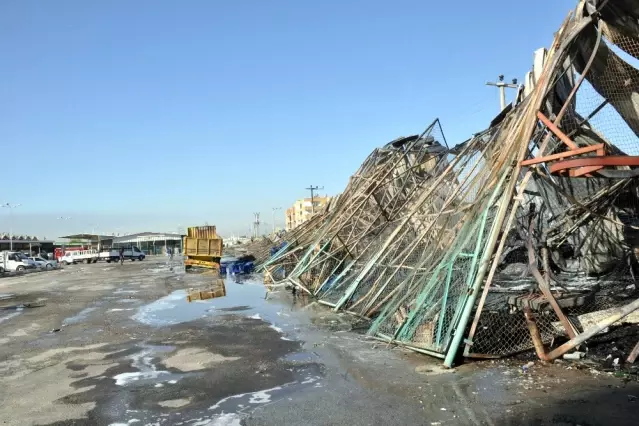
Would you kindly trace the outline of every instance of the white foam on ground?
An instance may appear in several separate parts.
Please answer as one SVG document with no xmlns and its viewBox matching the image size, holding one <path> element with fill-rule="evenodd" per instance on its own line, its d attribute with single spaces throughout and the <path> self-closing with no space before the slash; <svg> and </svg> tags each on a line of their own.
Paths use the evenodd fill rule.
<svg viewBox="0 0 639 426">
<path fill-rule="evenodd" d="M 274 391 L 281 390 L 286 387 L 294 384 L 298 382 L 292 382 L 284 385 L 251 393 L 247 393 L 234 395 L 227 397 L 219 401 L 214 405 L 208 408 L 211 410 L 215 410 L 219 408 L 224 403 L 229 400 L 241 398 L 248 395 L 249 397 L 249 403 L 254 404 L 263 404 L 267 403 L 271 401 L 271 397 L 270 393 Z"/>
<path fill-rule="evenodd" d="M 276 387 L 262 391 L 254 392 L 249 400 L 250 404 L 263 404 L 267 403 L 271 401 L 271 396 L 269 392 L 270 392 L 282 389 L 281 387 Z"/>
<path fill-rule="evenodd" d="M 167 371 L 157 370 L 156 366 L 151 363 L 153 356 L 151 356 L 153 351 L 147 349 L 131 356 L 132 362 L 132 367 L 133 367 L 141 371 L 135 372 L 122 373 L 112 377 L 116 380 L 116 385 L 125 386 L 133 382 L 141 380 L 151 380 L 159 378 L 161 376 L 171 374 Z"/>
<path fill-rule="evenodd" d="M 259 313 L 257 313 L 253 315 L 248 317 L 248 318 L 253 319 L 260 320 L 262 319 Z"/>
<path fill-rule="evenodd" d="M 125 311 L 129 311 L 134 309 L 132 308 L 112 308 L 114 309 L 110 309 L 106 312 L 112 312 Z"/>
<path fill-rule="evenodd" d="M 272 324 L 270 324 L 269 327 L 273 329 L 279 333 L 281 334 L 283 333 L 283 329 Z"/>
<path fill-rule="evenodd" d="M 317 376 L 307 376 L 304 381 L 301 382 L 301 384 L 311 384 L 321 379 L 321 377 Z"/>
<path fill-rule="evenodd" d="M 63 320 L 62 325 L 64 326 L 81 322 L 86 319 L 87 319 L 90 313 L 98 309 L 96 308 L 98 307 L 87 307 L 75 315 L 71 317 L 66 318 Z"/>
<path fill-rule="evenodd" d="M 0 323 L 1 323 L 10 319 L 21 314 L 21 312 L 15 312 L 13 313 L 12 313 L 2 317 L 0 317 Z"/>
<path fill-rule="evenodd" d="M 164 374 L 170 374 L 166 371 L 156 371 L 154 372 L 140 372 L 122 373 L 118 375 L 114 376 L 114 378 L 116 381 L 116 385 L 125 386 L 133 382 L 141 380 L 157 379 L 159 377 Z"/>
<path fill-rule="evenodd" d="M 224 398 L 214 405 L 210 407 L 209 406 L 209 410 L 214 410 L 219 408 L 221 404 L 222 404 L 227 401 L 233 399 L 241 398 L 245 396 L 247 394 L 236 394 L 238 395 L 234 395 Z"/>
</svg>

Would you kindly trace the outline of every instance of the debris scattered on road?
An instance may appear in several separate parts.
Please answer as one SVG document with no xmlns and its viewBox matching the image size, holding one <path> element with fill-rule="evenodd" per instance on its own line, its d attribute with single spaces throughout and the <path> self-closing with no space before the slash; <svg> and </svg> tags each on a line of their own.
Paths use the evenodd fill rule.
<svg viewBox="0 0 639 426">
<path fill-rule="evenodd" d="M 563 355 L 563 359 L 572 360 L 578 360 L 582 358 L 586 355 L 584 352 L 576 351 L 575 352 L 569 353 Z"/>
</svg>

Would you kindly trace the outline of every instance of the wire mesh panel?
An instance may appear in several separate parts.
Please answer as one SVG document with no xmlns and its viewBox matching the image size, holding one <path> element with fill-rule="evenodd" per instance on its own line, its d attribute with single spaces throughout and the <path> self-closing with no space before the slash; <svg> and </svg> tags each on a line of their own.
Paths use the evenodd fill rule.
<svg viewBox="0 0 639 426">
<path fill-rule="evenodd" d="M 520 91 L 513 106 L 494 119 L 488 130 L 449 150 L 437 151 L 446 143 L 437 122 L 420 136 L 400 139 L 374 151 L 363 163 L 330 213 L 286 238 L 289 245 L 268 260 L 265 265 L 332 306 L 375 319 L 368 333 L 446 358 L 445 365 L 450 365 L 462 341 L 466 341 L 466 356 L 502 356 L 533 347 L 523 311 L 532 309 L 543 341 L 550 342 L 558 336 L 578 334 L 609 310 L 637 297 L 635 278 L 639 272 L 639 142 L 639 72 L 636 66 L 639 53 L 639 36 L 636 31 L 639 8 L 622 2 L 587 0 L 562 24 L 530 91 Z"/>
<path fill-rule="evenodd" d="M 310 219 L 286 234 L 279 246 L 279 249 L 272 254 L 269 258 L 260 265 L 258 271 L 264 272 L 271 284 L 285 280 L 299 262 L 305 252 L 312 243 L 316 236 L 331 214 L 330 208 L 330 204 L 325 210 L 316 214 Z"/>
<path fill-rule="evenodd" d="M 560 168 L 552 157 L 534 169 L 520 203 L 515 203 L 513 227 L 501 229 L 507 242 L 502 256 L 495 260 L 497 268 L 494 280 L 487 285 L 472 327 L 466 354 L 472 356 L 504 356 L 534 347 L 522 310 L 529 307 L 535 313 L 537 326 L 545 343 L 570 334 L 559 315 L 565 315 L 575 335 L 609 315 L 610 309 L 624 305 L 637 298 L 636 284 L 639 213 L 639 192 L 634 167 L 614 164 L 597 166 Z M 639 72 L 636 59 L 639 52 L 639 34 L 629 35 L 624 26 L 623 12 L 612 5 L 605 6 L 594 21 L 579 7 L 571 25 L 576 30 L 566 32 L 565 37 L 572 36 L 572 42 L 564 42 L 555 67 L 550 70 L 551 85 L 545 96 L 542 113 L 556 122 L 556 130 L 541 122 L 536 136 L 529 145 L 530 158 L 561 154 L 557 161 L 575 158 L 639 155 L 639 105 L 636 101 L 639 89 Z M 546 284 L 558 308 L 553 308 L 550 298 L 539 289 Z M 577 149 L 602 146 L 601 150 L 586 150 L 582 155 L 573 154 Z M 541 282 L 529 273 L 533 269 L 543 272 Z M 590 6 L 603 6 L 594 0 Z M 624 164 L 633 164 L 629 157 Z"/>
<path fill-rule="evenodd" d="M 396 218 L 402 216 L 425 185 L 445 167 L 447 150 L 439 122 L 435 120 L 420 136 L 400 138 L 373 152 L 352 178 L 340 198 L 341 204 L 315 243 L 291 274 L 291 280 L 306 287 L 317 294 L 326 303 L 335 304 L 340 300 L 354 275 L 392 231 L 397 222 Z"/>
</svg>

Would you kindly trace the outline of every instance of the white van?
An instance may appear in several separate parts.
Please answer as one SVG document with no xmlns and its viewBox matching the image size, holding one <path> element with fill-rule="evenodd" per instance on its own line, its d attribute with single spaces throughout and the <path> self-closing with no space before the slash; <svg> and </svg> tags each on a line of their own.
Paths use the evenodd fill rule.
<svg viewBox="0 0 639 426">
<path fill-rule="evenodd" d="M 124 248 L 124 252 L 123 255 L 125 259 L 129 259 L 134 262 L 136 259 L 140 261 L 144 260 L 146 256 L 144 252 L 135 246 Z M 120 255 L 120 248 L 112 248 L 100 252 L 99 257 L 100 260 L 105 260 L 107 263 L 119 261 Z"/>
<path fill-rule="evenodd" d="M 4 251 L 0 253 L 0 272 L 3 272 L 7 271 L 11 272 L 16 271 L 24 271 L 28 269 L 35 269 L 36 265 L 34 261 L 29 259 L 25 254 L 19 252 L 11 251 Z"/>
</svg>

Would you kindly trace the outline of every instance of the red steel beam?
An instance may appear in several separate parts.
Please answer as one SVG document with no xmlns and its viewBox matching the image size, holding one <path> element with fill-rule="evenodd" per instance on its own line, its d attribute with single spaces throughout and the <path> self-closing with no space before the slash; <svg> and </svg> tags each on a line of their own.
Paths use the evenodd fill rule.
<svg viewBox="0 0 639 426">
<path fill-rule="evenodd" d="M 567 151 L 559 153 L 546 156 L 538 157 L 531 159 L 522 161 L 520 165 L 525 166 L 552 161 L 576 155 L 602 150 L 604 149 L 604 143 L 599 144 Z M 598 156 L 600 154 L 597 152 Z"/>
<path fill-rule="evenodd" d="M 554 134 L 566 145 L 572 150 L 576 150 L 580 148 L 560 129 L 545 116 L 542 112 L 538 111 L 537 114 L 538 119 L 544 123 L 550 131 Z"/>
<path fill-rule="evenodd" d="M 595 166 L 603 167 L 612 166 L 620 166 L 639 167 L 639 156 L 598 156 L 596 157 L 587 157 L 565 160 L 556 162 L 550 165 L 550 172 L 554 174 L 560 174 L 567 171 L 570 173 L 573 170 L 572 174 L 579 176 L 583 174 L 577 169 Z M 591 169 L 585 172 L 590 173 Z"/>
</svg>

